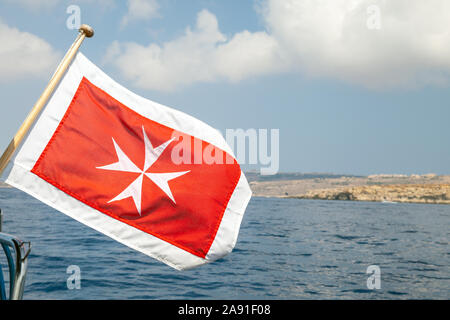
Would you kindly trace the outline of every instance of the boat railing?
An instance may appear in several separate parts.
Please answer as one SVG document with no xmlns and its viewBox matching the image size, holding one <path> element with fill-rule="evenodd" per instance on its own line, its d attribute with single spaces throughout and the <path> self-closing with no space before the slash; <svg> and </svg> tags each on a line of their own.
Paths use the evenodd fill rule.
<svg viewBox="0 0 450 320">
<path fill-rule="evenodd" d="M 3 271 L 0 263 L 0 300 L 22 300 L 27 270 L 28 257 L 31 250 L 31 243 L 22 241 L 14 236 L 1 232 L 2 216 L 1 209 L 0 212 L 0 244 L 5 254 L 9 270 L 9 296 L 7 293 Z"/>
</svg>

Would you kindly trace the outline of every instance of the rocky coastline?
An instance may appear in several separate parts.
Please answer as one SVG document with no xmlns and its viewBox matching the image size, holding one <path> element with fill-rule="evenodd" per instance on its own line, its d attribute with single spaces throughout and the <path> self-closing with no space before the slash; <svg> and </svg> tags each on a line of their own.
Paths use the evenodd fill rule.
<svg viewBox="0 0 450 320">
<path fill-rule="evenodd" d="M 297 196 L 296 198 L 310 199 L 329 200 L 365 201 L 372 202 L 387 202 L 410 203 L 450 204 L 450 185 L 434 184 L 429 184 L 425 185 L 388 185 L 362 186 L 347 188 L 328 189 L 318 190 L 313 190 L 308 192 L 304 195 Z"/>
<path fill-rule="evenodd" d="M 425 175 L 373 175 L 365 177 L 356 177 L 352 176 L 333 178 L 323 178 L 292 180 L 252 181 L 250 183 L 254 196 L 267 197 L 328 200 L 364 201 L 379 202 L 416 203 L 441 204 L 450 204 L 450 176 L 440 176 L 433 174 L 427 174 Z"/>
</svg>

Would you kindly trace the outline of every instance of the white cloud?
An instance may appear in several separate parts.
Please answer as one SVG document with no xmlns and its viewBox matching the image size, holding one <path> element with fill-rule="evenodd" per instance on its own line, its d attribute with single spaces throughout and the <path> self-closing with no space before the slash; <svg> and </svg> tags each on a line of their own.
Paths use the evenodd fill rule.
<svg viewBox="0 0 450 320">
<path fill-rule="evenodd" d="M 316 77 L 332 78 L 372 88 L 415 86 L 430 84 L 448 84 L 450 75 L 450 2 L 446 0 L 398 0 L 394 1 L 380 0 L 264 0 L 262 13 L 266 26 L 266 31 L 254 32 L 242 31 L 227 39 L 219 29 L 216 17 L 205 9 L 199 13 L 196 27 L 192 30 L 188 28 L 183 36 L 160 45 L 152 44 L 145 46 L 135 43 L 114 43 L 108 53 L 109 61 L 116 65 L 126 77 L 142 88 L 162 90 L 168 90 L 198 82 L 208 82 L 224 80 L 237 81 L 253 76 L 285 72 L 295 72 Z M 379 11 L 379 29 L 370 29 L 367 24 L 374 18 L 373 6 Z"/>
<path fill-rule="evenodd" d="M 252 33 L 248 31 L 243 31 L 238 33 L 227 43 L 217 46 L 215 53 L 214 66 L 217 70 L 217 74 L 231 81 L 239 81 L 248 77 L 279 72 L 287 67 L 283 63 L 279 55 L 279 49 L 277 41 L 265 32 L 258 32 Z"/>
<path fill-rule="evenodd" d="M 195 29 L 187 28 L 184 35 L 172 41 L 165 43 L 161 46 L 154 44 L 144 46 L 134 43 L 120 43 L 116 42 L 109 48 L 106 61 L 114 63 L 128 79 L 133 80 L 138 86 L 149 89 L 166 90 L 171 90 L 177 87 L 197 82 L 210 82 L 222 79 L 227 79 L 231 81 L 237 81 L 252 75 L 274 72 L 278 67 L 276 58 L 277 44 L 266 32 L 251 33 L 246 31 L 237 34 L 229 40 L 219 30 L 217 18 L 207 10 L 203 10 L 198 15 Z"/>
<path fill-rule="evenodd" d="M 122 22 L 122 26 L 127 25 L 130 21 L 141 20 L 150 20 L 158 16 L 159 5 L 156 0 L 128 0 L 127 3 L 128 10 L 127 14 L 123 17 Z"/>
<path fill-rule="evenodd" d="M 52 71 L 56 66 L 59 59 L 59 55 L 47 42 L 32 34 L 26 32 L 22 32 L 17 29 L 8 26 L 0 21 L 0 41 L 2 45 L 0 48 L 0 82 L 10 81 L 22 78 L 27 78 L 31 76 L 50 76 Z"/>
<path fill-rule="evenodd" d="M 414 0 L 379 1 L 369 0 L 335 0 L 331 1 L 319 0 L 314 1 L 298 0 L 277 1 L 273 0 L 267 2 L 265 19 L 272 36 L 279 42 L 290 65 L 298 71 L 314 75 L 341 79 L 345 81 L 375 88 L 418 85 L 448 82 L 450 72 L 450 2 L 445 0 L 432 0 L 428 1 Z M 374 4 L 379 9 L 380 29 L 368 29 L 367 22 L 373 13 L 367 9 Z"/>
</svg>

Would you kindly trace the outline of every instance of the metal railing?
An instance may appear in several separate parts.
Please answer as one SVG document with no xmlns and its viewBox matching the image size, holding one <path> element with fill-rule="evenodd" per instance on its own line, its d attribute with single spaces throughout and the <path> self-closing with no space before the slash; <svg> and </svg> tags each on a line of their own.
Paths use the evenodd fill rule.
<svg viewBox="0 0 450 320">
<path fill-rule="evenodd" d="M 26 274 L 27 272 L 27 267 L 28 257 L 31 250 L 31 243 L 22 241 L 11 235 L 1 232 L 2 218 L 2 214 L 0 209 L 0 244 L 5 254 L 9 270 L 9 298 L 6 292 L 5 280 L 4 278 L 3 271 L 0 264 L 0 300 L 18 300 L 22 299 L 23 295 Z"/>
</svg>

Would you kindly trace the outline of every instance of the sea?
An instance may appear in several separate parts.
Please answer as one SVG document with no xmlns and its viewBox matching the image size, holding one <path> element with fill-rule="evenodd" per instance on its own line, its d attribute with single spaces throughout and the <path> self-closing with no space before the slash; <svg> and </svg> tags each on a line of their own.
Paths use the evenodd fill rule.
<svg viewBox="0 0 450 320">
<path fill-rule="evenodd" d="M 23 299 L 216 299 L 220 300 L 239 299 L 275 299 L 450 299 L 450 205 L 381 203 L 265 198 L 252 197 L 243 220 L 237 244 L 233 252 L 218 261 L 187 271 L 177 271 L 162 263 L 127 247 L 75 221 L 16 189 L 0 189 L 0 207 L 4 214 L 3 232 L 12 234 L 32 244 Z M 78 271 L 79 281 L 73 279 L 74 270 Z M 5 258 L 0 256 L 2 267 L 6 267 Z"/>
</svg>

